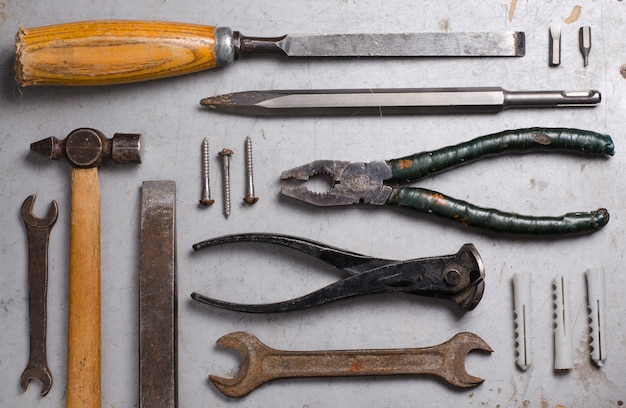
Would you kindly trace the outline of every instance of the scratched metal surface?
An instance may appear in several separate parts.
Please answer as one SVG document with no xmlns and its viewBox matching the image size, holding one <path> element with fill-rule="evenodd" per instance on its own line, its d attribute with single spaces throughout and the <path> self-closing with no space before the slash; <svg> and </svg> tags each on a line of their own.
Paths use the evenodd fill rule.
<svg viewBox="0 0 626 408">
<path fill-rule="evenodd" d="M 102 300 L 103 407 L 136 407 L 138 396 L 138 237 L 141 182 L 145 180 L 175 180 L 177 184 L 179 327 L 179 407 L 244 407 L 447 406 L 614 407 L 626 400 L 626 328 L 623 323 L 625 282 L 622 276 L 626 230 L 623 183 L 626 166 L 623 150 L 626 97 L 626 82 L 619 70 L 626 61 L 626 4 L 618 0 L 542 1 L 428 1 L 374 0 L 259 1 L 138 1 L 97 0 L 33 2 L 6 0 L 0 3 L 1 58 L 0 129 L 0 264 L 0 406 L 64 407 L 69 221 L 69 166 L 29 156 L 29 143 L 50 135 L 62 137 L 77 127 L 90 126 L 106 132 L 140 132 L 144 136 L 143 164 L 126 168 L 109 166 L 100 170 L 102 197 Z M 19 26 L 35 26 L 78 20 L 111 18 L 157 19 L 229 26 L 250 35 L 436 31 L 526 31 L 528 52 L 520 59 L 279 60 L 271 58 L 248 58 L 222 70 L 147 83 L 99 88 L 18 88 L 13 80 L 14 36 Z M 618 154 L 607 161 L 560 154 L 490 159 L 425 180 L 419 184 L 481 205 L 539 215 L 608 207 L 612 219 L 606 228 L 594 235 L 554 240 L 500 237 L 393 208 L 315 208 L 279 197 L 280 171 L 316 159 L 369 160 L 400 157 L 417 151 L 441 147 L 492 132 L 530 126 L 569 126 L 613 134 Z M 188 295 L 193 291 L 232 301 L 265 302 L 286 299 L 312 291 L 338 278 L 334 271 L 284 250 L 249 245 L 233 246 L 192 253 L 191 244 L 209 237 L 242 232 L 274 232 L 305 237 L 369 255 L 400 259 L 453 253 L 465 242 L 475 243 L 486 265 L 486 291 L 480 306 L 464 315 L 440 302 L 402 296 L 373 296 L 290 314 L 249 316 L 195 305 Z M 596 109 L 520 110 L 493 115 L 467 115 L 353 118 L 250 118 L 220 115 L 202 110 L 197 103 L 204 96 L 254 89 L 405 87 L 453 87 L 458 86 L 501 86 L 512 90 L 601 89 L 604 101 Z M 286 380 L 267 384 L 241 400 L 225 399 L 207 382 L 208 373 L 226 376 L 236 374 L 239 358 L 213 345 L 222 334 L 241 330 L 251 332 L 267 344 L 281 349 L 327 349 L 416 347 L 438 344 L 460 331 L 471 331 L 483 337 L 496 351 L 490 356 L 470 355 L 467 370 L 487 380 L 476 389 L 459 391 L 426 377 Z M 42 213 L 51 199 L 58 200 L 61 212 L 51 237 L 48 306 L 48 359 L 55 380 L 51 392 L 41 399 L 37 383 L 24 394 L 17 383 L 28 358 L 26 237 L 18 211 L 23 199 L 37 193 L 36 212 Z M 584 269 L 604 265 L 607 273 L 607 363 L 599 370 L 589 359 Z M 569 279 L 576 368 L 558 375 L 553 369 L 551 280 L 560 273 Z M 532 272 L 534 366 L 524 373 L 515 367 L 511 279 L 514 272 Z M 224 147 L 233 149 L 233 215 L 224 220 L 216 152 Z M 212 185 L 217 203 L 210 209 L 197 207 L 200 190 L 200 143 L 205 136 L 211 141 Z M 248 135 L 254 142 L 256 189 L 261 201 L 249 208 L 240 201 L 244 190 L 243 144 Z M 548 26 L 559 23 L 563 28 L 562 65 L 548 68 Z M 583 68 L 577 37 L 580 25 L 591 25 L 593 40 L 589 67 Z"/>
</svg>

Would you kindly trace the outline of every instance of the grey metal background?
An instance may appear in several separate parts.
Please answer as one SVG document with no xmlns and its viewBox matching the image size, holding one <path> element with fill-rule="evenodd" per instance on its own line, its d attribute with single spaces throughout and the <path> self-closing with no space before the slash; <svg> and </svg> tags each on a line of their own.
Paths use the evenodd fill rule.
<svg viewBox="0 0 626 408">
<path fill-rule="evenodd" d="M 141 181 L 171 179 L 177 182 L 179 318 L 179 394 L 181 407 L 241 407 L 450 406 L 611 407 L 626 399 L 626 329 L 623 323 L 625 210 L 623 185 L 626 165 L 623 153 L 626 79 L 620 76 L 620 66 L 626 62 L 625 4 L 619 0 L 543 1 L 482 1 L 320 0 L 164 1 L 137 0 L 25 1 L 5 0 L 0 3 L 0 105 L 0 329 L 0 406 L 61 407 L 65 402 L 70 167 L 29 155 L 29 143 L 51 135 L 62 137 L 77 127 L 95 127 L 110 136 L 115 132 L 143 133 L 143 163 L 138 166 L 110 166 L 100 169 L 102 200 L 102 299 L 103 407 L 133 407 L 138 403 L 138 239 Z M 81 20 L 109 18 L 154 19 L 227 26 L 251 35 L 426 31 L 526 31 L 527 57 L 506 59 L 399 59 L 283 60 L 250 57 L 222 70 L 145 83 L 97 88 L 19 88 L 13 80 L 14 36 L 18 28 Z M 605 229 L 593 235 L 556 240 L 501 237 L 407 211 L 388 208 L 315 208 L 279 196 L 280 171 L 316 159 L 364 160 L 392 158 L 464 141 L 484 134 L 528 126 L 570 126 L 611 134 L 616 142 L 617 156 L 604 161 L 559 154 L 493 158 L 427 179 L 419 184 L 485 206 L 539 215 L 608 208 L 612 219 Z M 263 302 L 282 300 L 309 292 L 338 279 L 336 272 L 295 254 L 270 247 L 243 245 L 192 253 L 191 244 L 214 236 L 244 232 L 276 232 L 304 237 L 373 256 L 401 259 L 453 253 L 465 242 L 474 242 L 486 264 L 486 291 L 480 306 L 464 315 L 443 303 L 404 296 L 373 296 L 290 314 L 249 316 L 194 304 L 188 295 L 193 291 L 232 301 Z M 252 89 L 406 87 L 452 87 L 457 86 L 502 86 L 510 90 L 601 89 L 604 98 L 600 106 L 590 109 L 508 111 L 497 115 L 464 115 L 349 118 L 250 118 L 221 115 L 202 110 L 197 102 L 205 96 Z M 213 345 L 222 334 L 240 330 L 250 331 L 273 348 L 312 349 L 415 347 L 438 344 L 459 331 L 476 332 L 494 348 L 492 356 L 470 355 L 467 370 L 487 380 L 477 389 L 460 391 L 427 377 L 287 380 L 267 384 L 241 400 L 225 399 L 207 382 L 208 373 L 228 376 L 237 372 L 238 357 Z M 38 194 L 35 211 L 42 215 L 51 199 L 58 200 L 61 212 L 51 237 L 48 307 L 48 353 L 55 384 L 47 397 L 40 398 L 38 383 L 23 394 L 17 383 L 28 358 L 27 261 L 26 237 L 18 209 L 29 194 Z M 576 368 L 566 374 L 553 372 L 551 279 L 563 273 L 569 280 Z M 585 268 L 604 265 L 607 275 L 607 363 L 600 370 L 589 360 Z M 532 272 L 534 367 L 523 373 L 515 367 L 511 277 L 514 272 Z M 212 186 L 217 203 L 210 209 L 199 208 L 201 139 L 210 139 L 212 154 Z M 224 220 L 217 150 L 233 148 L 233 215 Z M 256 191 L 261 200 L 252 207 L 244 206 L 244 137 L 254 139 Z M 562 24 L 562 66 L 548 67 L 548 26 Z M 578 27 L 591 25 L 593 43 L 589 67 L 584 69 L 578 47 Z M 570 18 L 576 6 L 581 8 L 578 18 Z"/>
</svg>

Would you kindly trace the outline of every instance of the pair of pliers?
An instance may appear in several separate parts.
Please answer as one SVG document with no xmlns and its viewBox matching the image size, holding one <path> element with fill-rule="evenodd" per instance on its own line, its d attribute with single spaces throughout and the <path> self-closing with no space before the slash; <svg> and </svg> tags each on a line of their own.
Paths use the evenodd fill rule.
<svg viewBox="0 0 626 408">
<path fill-rule="evenodd" d="M 482 260 L 473 244 L 465 244 L 456 254 L 400 261 L 375 258 L 340 249 L 317 242 L 291 236 L 261 233 L 262 234 L 244 234 L 223 236 L 197 243 L 192 246 L 195 251 L 218 245 L 245 242 L 257 242 L 278 245 L 294 249 L 339 269 L 349 276 L 307 295 L 287 301 L 267 304 L 244 304 L 228 302 L 207 297 L 194 292 L 190 296 L 198 302 L 230 310 L 252 313 L 269 313 L 296 310 L 317 306 L 337 300 L 366 294 L 387 293 L 405 293 L 451 300 L 464 310 L 472 310 L 479 304 L 484 291 L 484 268 Z"/>
<path fill-rule="evenodd" d="M 332 177 L 333 181 L 330 191 L 320 193 L 309 190 L 304 184 L 296 187 L 282 186 L 281 194 L 318 206 L 334 206 L 361 203 L 377 205 L 395 205 L 456 220 L 468 226 L 483 228 L 500 233 L 532 235 L 558 235 L 587 233 L 599 230 L 609 222 L 609 212 L 603 208 L 589 212 L 576 212 L 554 217 L 539 217 L 516 214 L 478 206 L 423 188 L 400 187 L 399 184 L 417 180 L 436 173 L 489 156 L 510 153 L 523 153 L 539 151 L 567 151 L 598 156 L 614 155 L 614 145 L 610 136 L 584 130 L 561 128 L 529 128 L 525 129 L 510 130 L 481 137 L 463 143 L 392 160 L 367 162 L 355 162 L 328 160 L 319 160 L 282 172 L 282 180 L 294 179 L 304 181 L 315 175 L 323 174 Z"/>
</svg>

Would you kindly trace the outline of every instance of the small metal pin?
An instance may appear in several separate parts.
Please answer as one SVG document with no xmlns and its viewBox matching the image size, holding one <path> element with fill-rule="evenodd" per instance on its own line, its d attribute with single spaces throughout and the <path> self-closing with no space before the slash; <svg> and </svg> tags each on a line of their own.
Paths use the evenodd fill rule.
<svg viewBox="0 0 626 408">
<path fill-rule="evenodd" d="M 579 47 L 584 59 L 584 67 L 588 66 L 588 57 L 590 52 L 591 46 L 591 30 L 589 26 L 582 26 L 579 30 Z"/>
<path fill-rule="evenodd" d="M 259 198 L 255 196 L 255 193 L 253 179 L 253 164 L 252 143 L 251 139 L 248 135 L 245 140 L 245 154 L 246 176 L 246 194 L 243 200 L 246 204 L 250 204 L 251 205 L 257 202 Z"/>
<path fill-rule="evenodd" d="M 561 61 L 561 26 L 551 26 L 549 30 L 549 66 L 556 66 L 560 65 Z"/>
<path fill-rule="evenodd" d="M 207 138 L 204 138 L 202 142 L 202 176 L 203 186 L 201 199 L 199 201 L 200 204 L 206 207 L 211 206 L 214 202 L 211 196 L 209 174 L 210 174 L 209 167 L 209 144 Z"/>
<path fill-rule="evenodd" d="M 235 153 L 232 150 L 224 148 L 223 150 L 218 153 L 221 157 L 222 161 L 223 183 L 224 195 L 224 214 L 227 219 L 230 216 L 231 210 L 231 196 L 230 173 L 230 156 Z"/>
</svg>

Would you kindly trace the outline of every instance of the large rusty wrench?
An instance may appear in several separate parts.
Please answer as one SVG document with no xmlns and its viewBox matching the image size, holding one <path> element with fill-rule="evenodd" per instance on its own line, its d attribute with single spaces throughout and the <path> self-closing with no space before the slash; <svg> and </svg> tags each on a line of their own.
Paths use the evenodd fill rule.
<svg viewBox="0 0 626 408">
<path fill-rule="evenodd" d="M 21 208 L 21 215 L 27 231 L 28 251 L 29 318 L 29 331 L 30 349 L 28 363 L 20 379 L 20 386 L 25 392 L 31 379 L 38 379 L 42 384 L 40 395 L 45 396 L 49 391 L 52 385 L 52 376 L 47 363 L 46 342 L 47 320 L 47 292 L 48 270 L 48 248 L 50 233 L 58 218 L 58 207 L 56 201 L 51 202 L 47 215 L 43 218 L 36 217 L 32 212 L 35 199 L 35 195 L 30 195 L 24 202 Z"/>
<path fill-rule="evenodd" d="M 473 350 L 493 351 L 486 342 L 475 334 L 463 332 L 457 334 L 449 340 L 439 345 L 425 348 L 333 351 L 285 351 L 273 349 L 265 345 L 254 336 L 245 332 L 236 332 L 225 335 L 218 340 L 217 344 L 237 350 L 243 357 L 243 362 L 239 373 L 233 378 L 226 378 L 210 375 L 210 380 L 220 392 L 229 397 L 243 397 L 265 382 L 281 378 L 357 376 L 426 374 L 438 376 L 454 386 L 465 388 L 477 386 L 485 380 L 468 374 L 465 370 L 465 356 Z"/>
<path fill-rule="evenodd" d="M 107 139 L 101 132 L 94 129 L 82 128 L 73 131 L 63 140 L 52 137 L 31 144 L 31 150 L 52 159 L 64 156 L 72 167 L 70 230 L 70 260 L 68 318 L 67 408 L 101 407 L 101 312 L 100 301 L 101 297 L 100 280 L 100 193 L 98 177 L 98 167 L 109 157 L 116 162 L 140 162 L 140 134 L 117 134 L 111 139 Z"/>
</svg>

